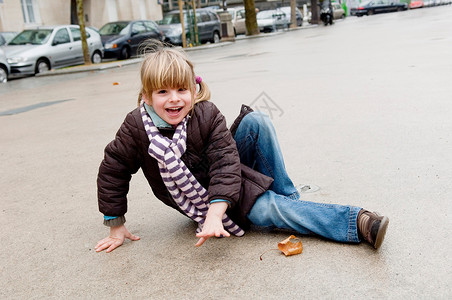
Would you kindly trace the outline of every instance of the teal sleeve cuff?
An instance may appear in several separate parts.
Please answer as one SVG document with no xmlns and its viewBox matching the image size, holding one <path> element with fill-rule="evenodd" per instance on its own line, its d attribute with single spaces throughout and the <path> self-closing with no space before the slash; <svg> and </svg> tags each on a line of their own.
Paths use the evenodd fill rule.
<svg viewBox="0 0 452 300">
<path fill-rule="evenodd" d="M 118 218 L 117 216 L 104 216 L 104 220 L 109 221 L 107 220 L 112 220 Z"/>
<path fill-rule="evenodd" d="M 227 200 L 221 199 L 215 199 L 213 200 L 212 201 L 211 199 L 210 204 L 220 202 L 227 202 L 228 206 L 232 205 L 231 204 L 231 202 Z"/>
</svg>

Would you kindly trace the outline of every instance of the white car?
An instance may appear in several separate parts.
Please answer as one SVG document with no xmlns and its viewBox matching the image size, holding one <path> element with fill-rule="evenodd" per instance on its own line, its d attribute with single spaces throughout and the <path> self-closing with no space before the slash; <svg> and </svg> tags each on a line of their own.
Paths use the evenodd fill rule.
<svg viewBox="0 0 452 300">
<path fill-rule="evenodd" d="M 8 76 L 10 72 L 10 67 L 6 60 L 6 57 L 1 48 L 0 50 L 0 83 L 4 83 L 7 82 Z"/>
<path fill-rule="evenodd" d="M 47 71 L 53 68 L 58 68 L 80 64 L 84 63 L 80 29 L 78 25 L 65 25 L 61 26 L 49 26 L 39 27 L 35 29 L 26 29 L 20 33 L 3 48 L 10 66 L 12 75 L 31 74 L 35 74 Z M 87 38 L 87 42 L 89 50 L 89 54 L 93 63 L 100 63 L 103 55 L 103 48 L 100 35 L 90 28 L 86 28 Z"/>
<path fill-rule="evenodd" d="M 233 7 L 229 8 L 228 6 L 227 11 L 231 15 L 232 19 L 232 23 L 234 30 L 235 37 L 236 36 L 240 34 L 246 34 L 245 13 L 245 8 L 243 7 Z M 223 9 L 219 9 L 221 10 L 217 10 L 217 14 L 221 14 L 223 11 Z"/>
</svg>

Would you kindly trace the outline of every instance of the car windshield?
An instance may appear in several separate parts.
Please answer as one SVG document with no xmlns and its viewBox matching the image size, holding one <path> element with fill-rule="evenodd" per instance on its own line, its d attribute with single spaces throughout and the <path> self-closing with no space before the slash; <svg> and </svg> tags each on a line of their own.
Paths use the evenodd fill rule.
<svg viewBox="0 0 452 300">
<path fill-rule="evenodd" d="M 159 20 L 159 24 L 161 25 L 178 24 L 182 23 L 180 21 L 180 14 L 174 13 L 176 14 L 170 13 L 172 14 L 166 14 L 160 22 Z M 187 16 L 188 15 L 184 14 L 184 23 L 187 23 Z"/>
<path fill-rule="evenodd" d="M 26 30 L 20 33 L 14 38 L 10 41 L 9 45 L 24 45 L 28 44 L 37 45 L 41 45 L 47 42 L 53 30 L 49 29 L 38 29 L 36 30 Z"/>
<path fill-rule="evenodd" d="M 113 23 L 108 23 L 103 26 L 102 27 L 99 31 L 100 35 L 124 35 L 128 32 L 129 24 L 128 22 L 117 22 Z"/>
</svg>

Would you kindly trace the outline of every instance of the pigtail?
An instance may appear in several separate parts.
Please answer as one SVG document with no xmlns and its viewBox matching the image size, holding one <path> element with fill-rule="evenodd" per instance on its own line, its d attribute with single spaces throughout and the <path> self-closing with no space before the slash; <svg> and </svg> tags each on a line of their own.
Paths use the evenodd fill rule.
<svg viewBox="0 0 452 300">
<path fill-rule="evenodd" d="M 137 107 L 140 107 L 142 99 L 142 92 L 141 90 L 138 96 L 137 103 Z"/>
<path fill-rule="evenodd" d="M 199 85 L 199 89 L 197 95 L 195 99 L 195 103 L 201 102 L 202 101 L 206 101 L 210 100 L 211 94 L 210 90 L 207 84 L 203 81 L 202 81 L 197 85 Z"/>
</svg>

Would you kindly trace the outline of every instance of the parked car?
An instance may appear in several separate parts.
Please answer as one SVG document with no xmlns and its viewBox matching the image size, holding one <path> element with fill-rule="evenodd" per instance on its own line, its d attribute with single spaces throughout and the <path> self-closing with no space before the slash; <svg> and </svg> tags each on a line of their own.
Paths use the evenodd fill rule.
<svg viewBox="0 0 452 300">
<path fill-rule="evenodd" d="M 256 16 L 257 22 L 260 32 L 272 32 L 278 29 L 283 28 L 288 28 L 289 24 L 288 23 L 288 19 L 283 11 L 279 10 L 265 10 L 258 12 Z"/>
<path fill-rule="evenodd" d="M 228 6 L 227 11 L 231 15 L 232 19 L 232 23 L 234 30 L 235 37 L 236 36 L 240 34 L 246 34 L 245 13 L 245 8 L 243 7 L 235 7 L 229 8 Z M 220 9 L 216 11 L 218 15 L 219 14 L 224 11 L 222 10 L 224 9 Z"/>
<path fill-rule="evenodd" d="M 359 17 L 366 15 L 371 15 L 379 13 L 385 13 L 390 12 L 407 10 L 409 6 L 405 3 L 399 3 L 392 0 L 371 0 L 369 1 L 363 2 L 357 7 L 351 9 L 351 15 L 355 15 Z"/>
<path fill-rule="evenodd" d="M 198 37 L 200 42 L 203 43 L 209 42 L 216 43 L 220 42 L 221 36 L 220 34 L 221 30 L 221 24 L 218 16 L 213 9 L 206 9 L 201 8 L 196 10 L 196 19 L 198 30 Z M 160 27 L 163 32 L 165 37 L 165 41 L 175 45 L 182 45 L 182 29 L 179 10 L 175 10 L 167 13 L 159 23 Z M 189 28 L 193 26 L 192 18 L 188 18 L 187 12 L 184 11 L 184 28 L 188 43 L 192 42 L 192 39 Z M 191 17 L 193 15 L 193 11 L 189 11 Z"/>
<path fill-rule="evenodd" d="M 341 19 L 345 18 L 345 11 L 341 5 L 342 4 L 336 3 L 330 3 L 332 4 L 333 12 L 333 18 L 336 19 Z"/>
<path fill-rule="evenodd" d="M 4 83 L 7 82 L 8 76 L 10 72 L 10 67 L 8 63 L 7 64 L 6 56 L 2 49 L 0 49 L 0 83 Z"/>
<path fill-rule="evenodd" d="M 278 9 L 285 13 L 287 20 L 288 26 L 292 25 L 291 24 L 291 7 L 289 6 L 285 6 L 287 7 L 282 7 Z M 301 11 L 296 7 L 295 12 L 296 10 L 296 19 L 297 27 L 303 26 L 302 25 L 303 21 L 303 17 Z"/>
<path fill-rule="evenodd" d="M 84 63 L 80 29 L 78 25 L 64 25 L 60 26 L 46 26 L 35 29 L 28 29 L 21 32 L 3 48 L 11 68 L 11 74 L 35 74 L 47 71 L 53 68 L 58 68 L 80 64 Z M 92 63 L 100 63 L 102 59 L 103 51 L 100 35 L 86 27 L 88 48 Z"/>
<path fill-rule="evenodd" d="M 0 46 L 7 44 L 10 41 L 17 35 L 17 32 L 0 32 Z"/>
<path fill-rule="evenodd" d="M 137 54 L 141 43 L 148 39 L 155 39 L 160 41 L 164 40 L 163 34 L 158 25 L 154 21 L 148 20 L 137 20 L 135 21 L 120 21 L 107 23 L 101 27 L 99 31 L 104 49 L 104 58 L 110 58 L 127 59 Z"/>
<path fill-rule="evenodd" d="M 422 0 L 411 0 L 409 6 L 410 9 L 419 8 L 425 7 L 424 6 L 424 1 Z"/>
</svg>

